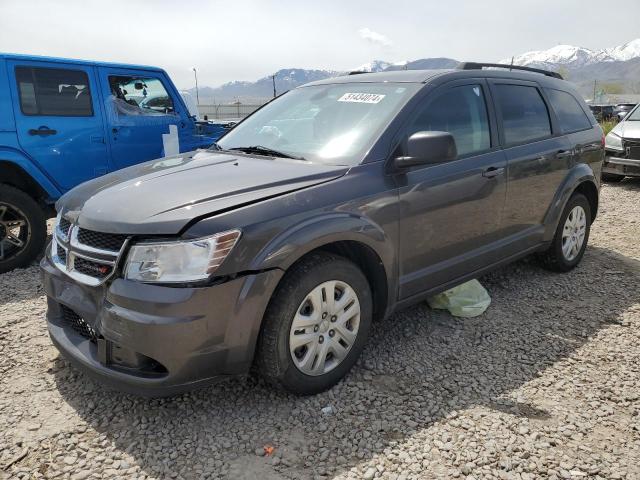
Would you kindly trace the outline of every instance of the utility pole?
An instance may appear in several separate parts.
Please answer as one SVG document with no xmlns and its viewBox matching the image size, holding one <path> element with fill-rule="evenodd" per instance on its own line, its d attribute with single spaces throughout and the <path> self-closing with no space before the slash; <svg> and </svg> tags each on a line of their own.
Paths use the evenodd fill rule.
<svg viewBox="0 0 640 480">
<path fill-rule="evenodd" d="M 277 96 L 276 93 L 276 86 L 275 82 L 276 74 L 274 74 L 270 77 L 272 78 L 273 90 L 273 97 L 275 98 Z"/>
<path fill-rule="evenodd" d="M 192 67 L 192 69 L 194 73 L 195 80 L 196 96 L 197 105 L 199 106 L 199 95 L 198 84 L 197 75 L 197 71 L 195 67 Z"/>
</svg>

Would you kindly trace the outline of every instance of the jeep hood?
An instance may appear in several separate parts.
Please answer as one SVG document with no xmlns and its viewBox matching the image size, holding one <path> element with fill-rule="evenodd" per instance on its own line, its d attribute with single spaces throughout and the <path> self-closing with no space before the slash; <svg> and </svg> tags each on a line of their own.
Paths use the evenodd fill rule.
<svg viewBox="0 0 640 480">
<path fill-rule="evenodd" d="M 115 172 L 82 184 L 65 194 L 55 206 L 84 228 L 109 233 L 140 234 L 177 234 L 194 218 L 212 216 L 218 213 L 266 199 L 302 189 L 340 177 L 347 171 L 348 167 L 312 163 L 296 160 L 231 154 L 227 152 L 197 151 L 144 163 Z"/>
</svg>

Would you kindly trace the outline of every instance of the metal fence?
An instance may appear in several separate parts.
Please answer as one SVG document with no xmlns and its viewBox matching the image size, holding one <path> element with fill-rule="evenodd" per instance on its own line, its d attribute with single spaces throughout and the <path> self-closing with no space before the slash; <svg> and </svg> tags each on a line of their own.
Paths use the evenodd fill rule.
<svg viewBox="0 0 640 480">
<path fill-rule="evenodd" d="M 209 104 L 202 104 L 198 106 L 199 112 L 201 117 L 207 114 L 208 119 L 218 119 L 222 120 L 235 119 L 241 119 L 249 115 L 264 104 L 221 104 L 217 105 Z"/>
</svg>

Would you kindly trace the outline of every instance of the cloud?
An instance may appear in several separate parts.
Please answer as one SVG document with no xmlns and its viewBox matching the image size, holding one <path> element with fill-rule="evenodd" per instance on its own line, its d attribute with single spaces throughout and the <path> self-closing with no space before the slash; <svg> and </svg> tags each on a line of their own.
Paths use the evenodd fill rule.
<svg viewBox="0 0 640 480">
<path fill-rule="evenodd" d="M 392 45 L 393 43 L 388 37 L 380 33 L 374 31 L 366 27 L 357 30 L 361 38 L 371 43 L 387 47 Z"/>
</svg>

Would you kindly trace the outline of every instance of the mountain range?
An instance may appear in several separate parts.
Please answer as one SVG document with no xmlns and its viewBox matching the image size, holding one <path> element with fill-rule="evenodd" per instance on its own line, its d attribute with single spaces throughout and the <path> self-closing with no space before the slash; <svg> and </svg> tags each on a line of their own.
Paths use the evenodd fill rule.
<svg viewBox="0 0 640 480">
<path fill-rule="evenodd" d="M 569 45 L 558 45 L 545 50 L 528 52 L 503 60 L 498 63 L 535 67 L 558 71 L 567 79 L 575 84 L 580 92 L 587 98 L 593 97 L 594 81 L 599 91 L 607 88 L 612 93 L 640 94 L 640 38 L 618 46 L 597 50 Z M 241 102 L 246 103 L 261 103 L 273 96 L 273 80 L 270 75 L 255 81 L 237 81 L 226 83 L 218 87 L 202 87 L 198 90 L 201 104 Z M 375 72 L 406 69 L 445 69 L 456 68 L 460 61 L 449 58 L 424 58 L 411 61 L 392 62 L 377 60 L 355 67 L 353 71 Z M 276 93 L 278 94 L 306 83 L 347 73 L 335 70 L 305 69 L 292 68 L 279 70 L 275 75 Z M 195 95 L 195 88 L 189 91 Z"/>
</svg>

